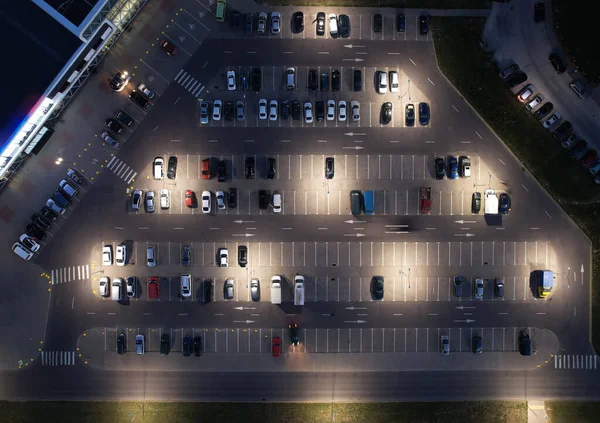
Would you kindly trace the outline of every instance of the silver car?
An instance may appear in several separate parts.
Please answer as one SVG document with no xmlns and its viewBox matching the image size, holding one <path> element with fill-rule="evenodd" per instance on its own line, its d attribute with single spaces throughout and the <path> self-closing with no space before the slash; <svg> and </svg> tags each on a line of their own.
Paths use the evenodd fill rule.
<svg viewBox="0 0 600 423">
<path fill-rule="evenodd" d="M 482 278 L 476 278 L 475 289 L 476 299 L 481 300 L 483 299 L 484 291 L 484 283 Z"/>
<path fill-rule="evenodd" d="M 360 119 L 360 105 L 358 101 L 352 101 L 351 103 L 352 117 L 353 121 L 359 121 Z"/>
<path fill-rule="evenodd" d="M 233 299 L 234 297 L 234 283 L 233 279 L 227 279 L 224 286 L 224 298 L 227 299 Z"/>
<path fill-rule="evenodd" d="M 99 294 L 103 297 L 107 297 L 109 296 L 110 286 L 110 279 L 107 277 L 102 277 L 99 282 Z"/>
<path fill-rule="evenodd" d="M 449 355 L 450 351 L 449 342 L 449 337 L 445 335 L 442 335 L 441 338 L 441 346 L 440 344 L 441 349 L 441 353 L 444 355 Z"/>
<path fill-rule="evenodd" d="M 201 102 L 200 105 L 200 123 L 203 124 L 208 124 L 210 119 L 209 114 L 209 103 L 207 102 Z"/>
<path fill-rule="evenodd" d="M 244 107 L 244 103 L 241 101 L 237 101 L 236 104 L 236 108 L 237 120 L 239 121 L 243 121 L 245 120 Z"/>
<path fill-rule="evenodd" d="M 154 200 L 155 196 L 153 191 L 149 191 L 146 193 L 145 200 L 146 212 L 151 213 L 153 213 L 155 210 Z"/>
<path fill-rule="evenodd" d="M 258 34 L 263 35 L 266 33 L 267 18 L 267 14 L 265 12 L 261 12 L 258 17 L 257 32 Z"/>
<path fill-rule="evenodd" d="M 153 99 L 155 95 L 154 91 L 149 88 L 146 84 L 142 83 L 140 83 L 137 88 L 138 90 L 139 91 L 143 93 L 148 99 Z"/>
<path fill-rule="evenodd" d="M 260 284 L 259 279 L 256 279 L 256 278 L 251 280 L 251 285 L 250 283 L 251 291 L 251 299 L 256 302 L 260 301 Z"/>
</svg>

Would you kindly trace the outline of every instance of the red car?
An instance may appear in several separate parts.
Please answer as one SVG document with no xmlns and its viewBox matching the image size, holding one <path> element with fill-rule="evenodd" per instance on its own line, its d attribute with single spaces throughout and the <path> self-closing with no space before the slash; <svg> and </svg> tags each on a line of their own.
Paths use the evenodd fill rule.
<svg viewBox="0 0 600 423">
<path fill-rule="evenodd" d="M 194 195 L 193 191 L 189 190 L 187 190 L 185 194 L 185 203 L 187 207 L 193 207 L 193 199 Z"/>
<path fill-rule="evenodd" d="M 173 56 L 177 54 L 178 50 L 176 46 L 170 42 L 166 40 L 162 40 L 159 45 L 166 50 L 167 54 Z"/>
<path fill-rule="evenodd" d="M 595 162 L 597 158 L 597 151 L 592 149 L 585 154 L 581 160 L 581 162 L 585 168 L 588 168 L 592 166 Z"/>
<path fill-rule="evenodd" d="M 159 297 L 159 293 L 158 278 L 156 277 L 149 277 L 148 280 L 148 297 L 152 299 L 158 299 Z"/>
<path fill-rule="evenodd" d="M 279 357 L 280 355 L 281 341 L 280 337 L 274 337 L 273 339 L 272 352 L 272 356 L 275 357 Z"/>
</svg>

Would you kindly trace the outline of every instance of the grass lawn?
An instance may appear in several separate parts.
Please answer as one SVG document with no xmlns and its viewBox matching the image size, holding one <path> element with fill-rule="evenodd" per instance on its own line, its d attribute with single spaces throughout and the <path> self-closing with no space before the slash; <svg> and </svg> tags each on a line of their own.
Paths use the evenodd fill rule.
<svg viewBox="0 0 600 423">
<path fill-rule="evenodd" d="M 600 82 L 600 54 L 597 41 L 597 34 L 595 30 L 595 26 L 586 24 L 586 19 L 581 17 L 592 3 L 587 0 L 553 0 L 553 15 L 555 31 L 563 49 L 567 54 L 572 62 L 579 67 L 579 72 L 584 76 L 595 86 Z"/>
<path fill-rule="evenodd" d="M 492 0 L 455 0 L 451 1 L 445 0 L 319 0 L 255 0 L 260 4 L 271 5 L 294 6 L 317 6 L 330 7 L 334 6 L 357 7 L 380 7 L 403 8 L 436 9 L 487 9 L 491 8 Z"/>
<path fill-rule="evenodd" d="M 510 90 L 506 88 L 498 75 L 495 65 L 481 48 L 479 44 L 485 20 L 481 18 L 456 18 L 434 17 L 431 22 L 438 62 L 441 70 L 500 137 L 525 166 L 581 228 L 593 242 L 592 319 L 592 327 L 600 327 L 600 280 L 598 276 L 600 268 L 600 218 L 600 189 L 593 181 L 588 172 L 576 161 L 571 158 L 533 116 L 515 100 Z M 596 351 L 600 351 L 600 331 L 594 331 L 593 341 Z"/>
<path fill-rule="evenodd" d="M 131 422 L 146 423 L 193 423 L 202 422 L 219 423 L 223 422 L 264 423 L 357 423 L 444 422 L 478 423 L 483 421 L 487 423 L 502 422 L 518 423 L 527 421 L 527 413 L 526 402 L 496 401 L 482 402 L 434 403 L 369 403 L 347 404 L 283 403 L 205 403 L 101 402 L 0 402 L 0 422 L 23 423 L 37 422 L 52 423 L 102 422 L 111 423 Z"/>
<path fill-rule="evenodd" d="M 598 422 L 600 411 L 600 402 L 573 402 L 551 401 L 546 401 L 546 409 L 549 419 L 553 423 L 591 423 Z"/>
</svg>

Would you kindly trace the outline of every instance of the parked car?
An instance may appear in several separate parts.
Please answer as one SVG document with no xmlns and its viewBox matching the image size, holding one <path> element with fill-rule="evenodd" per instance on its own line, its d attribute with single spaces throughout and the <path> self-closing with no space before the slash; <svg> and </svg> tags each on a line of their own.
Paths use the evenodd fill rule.
<svg viewBox="0 0 600 423">
<path fill-rule="evenodd" d="M 384 296 L 384 277 L 382 276 L 374 276 L 371 281 L 371 293 L 373 300 L 382 300 Z"/>
<path fill-rule="evenodd" d="M 204 214 L 210 214 L 211 212 L 211 195 L 210 191 L 203 191 L 202 194 L 202 210 Z"/>
<path fill-rule="evenodd" d="M 575 144 L 571 150 L 571 154 L 574 158 L 578 159 L 584 155 L 587 148 L 588 143 L 584 140 L 580 140 L 575 143 Z"/>
<path fill-rule="evenodd" d="M 352 120 L 355 122 L 360 121 L 360 105 L 358 101 L 352 101 L 351 104 Z"/>
<path fill-rule="evenodd" d="M 149 99 L 153 99 L 155 96 L 155 92 L 149 88 L 146 84 L 142 82 L 138 85 L 137 90 L 147 97 Z"/>
<path fill-rule="evenodd" d="M 458 177 L 458 162 L 455 156 L 449 156 L 448 161 L 448 178 L 451 179 L 457 179 Z"/>
<path fill-rule="evenodd" d="M 249 13 L 245 15 L 245 34 L 250 36 L 253 32 L 254 23 L 254 15 L 253 13 Z"/>
<path fill-rule="evenodd" d="M 227 86 L 229 91 L 235 91 L 236 89 L 236 76 L 235 71 L 227 71 L 226 75 L 227 79 Z"/>
<path fill-rule="evenodd" d="M 316 23 L 316 32 L 317 36 L 323 36 L 325 33 L 325 19 L 326 17 L 324 12 L 319 12 L 318 14 L 317 12 Z"/>
<path fill-rule="evenodd" d="M 459 160 L 461 171 L 461 177 L 465 178 L 469 178 L 471 174 L 471 165 L 469 157 L 465 156 L 461 156 L 460 155 Z"/>
<path fill-rule="evenodd" d="M 572 148 L 575 144 L 577 140 L 577 136 L 575 133 L 571 133 L 568 138 L 561 142 L 561 146 L 564 148 L 568 149 Z"/>
<path fill-rule="evenodd" d="M 580 160 L 581 164 L 587 169 L 589 168 L 596 162 L 598 155 L 597 151 L 593 149 L 591 149 L 587 151 L 587 152 Z"/>
<path fill-rule="evenodd" d="M 549 55 L 549 60 L 552 65 L 559 75 L 566 71 L 566 67 L 562 59 L 559 54 L 555 53 L 553 53 Z"/>
<path fill-rule="evenodd" d="M 568 137 L 571 133 L 573 128 L 571 122 L 569 121 L 563 121 L 553 133 L 553 136 L 556 140 L 561 141 Z"/>
<path fill-rule="evenodd" d="M 504 79 L 505 85 L 509 88 L 513 88 L 528 80 L 527 74 L 519 70 L 513 73 L 512 73 Z"/>
<path fill-rule="evenodd" d="M 246 157 L 245 162 L 245 178 L 248 179 L 254 179 L 255 177 L 255 162 L 253 157 Z"/>
<path fill-rule="evenodd" d="M 405 106 L 405 125 L 408 126 L 414 126 L 415 118 L 415 109 L 413 104 L 410 103 Z"/>
<path fill-rule="evenodd" d="M 123 72 L 117 72 L 109 82 L 111 89 L 118 92 L 122 91 L 129 82 L 131 78 L 131 75 L 127 74 L 129 73 L 125 71 Z"/>
<path fill-rule="evenodd" d="M 510 196 L 506 193 L 501 193 L 499 197 L 499 213 L 504 215 L 508 214 L 511 210 L 511 201 Z"/>
<path fill-rule="evenodd" d="M 222 112 L 222 101 L 220 100 L 215 100 L 212 107 L 213 111 L 212 118 L 213 121 L 220 121 Z"/>
<path fill-rule="evenodd" d="M 436 157 L 434 161 L 436 180 L 443 180 L 445 176 L 445 161 L 443 157 Z"/>
<path fill-rule="evenodd" d="M 536 2 L 534 6 L 534 19 L 535 23 L 541 23 L 545 21 L 545 6 L 544 2 Z"/>
<path fill-rule="evenodd" d="M 449 355 L 450 351 L 449 341 L 449 337 L 445 335 L 443 335 L 440 337 L 441 347 L 441 353 L 444 355 Z"/>
<path fill-rule="evenodd" d="M 382 103 L 380 120 L 381 124 L 386 125 L 390 123 L 392 119 L 392 103 L 390 102 Z"/>
<path fill-rule="evenodd" d="M 269 195 L 267 191 L 265 190 L 259 190 L 259 209 L 264 210 L 268 209 L 269 203 Z"/>
<path fill-rule="evenodd" d="M 130 94 L 129 97 L 132 101 L 135 104 L 142 109 L 145 110 L 151 105 L 150 100 L 148 99 L 143 95 L 134 89 Z"/>
<path fill-rule="evenodd" d="M 401 13 L 399 13 L 396 17 L 396 28 L 397 32 L 402 33 L 406 31 L 406 21 L 405 14 Z"/>
<path fill-rule="evenodd" d="M 419 123 L 424 126 L 428 125 L 430 117 L 430 112 L 428 104 L 424 102 L 420 102 L 422 103 L 419 103 Z"/>
<path fill-rule="evenodd" d="M 250 288 L 251 300 L 255 302 L 259 302 L 260 300 L 260 284 L 259 279 L 255 278 L 252 278 L 250 284 Z"/>
<path fill-rule="evenodd" d="M 476 278 L 475 281 L 475 298 L 479 300 L 483 300 L 484 290 L 484 282 L 482 278 Z"/>
<path fill-rule="evenodd" d="M 542 104 L 543 98 L 543 96 L 538 94 L 530 101 L 526 104 L 526 108 L 531 111 L 537 107 Z"/>
<path fill-rule="evenodd" d="M 293 23 L 293 27 L 296 33 L 300 33 L 303 32 L 304 28 L 304 17 L 303 12 L 295 12 L 292 17 Z"/>
<path fill-rule="evenodd" d="M 548 129 L 556 123 L 560 121 L 562 119 L 562 115 L 560 113 L 556 112 L 552 115 L 552 116 L 543 122 L 543 127 L 547 129 Z"/>
<path fill-rule="evenodd" d="M 120 143 L 117 141 L 112 137 L 111 137 L 109 133 L 105 131 L 101 134 L 101 138 L 108 144 L 114 148 L 117 149 L 121 148 L 120 147 Z"/>
<path fill-rule="evenodd" d="M 227 200 L 229 208 L 236 208 L 237 206 L 237 190 L 234 188 L 230 188 L 227 194 Z"/>
<path fill-rule="evenodd" d="M 299 343 L 298 329 L 298 325 L 296 324 L 289 324 L 290 334 L 290 340 L 292 345 L 297 346 Z"/>
<path fill-rule="evenodd" d="M 177 170 L 178 160 L 176 156 L 170 156 L 168 160 L 168 166 L 167 175 L 168 179 L 175 179 L 176 177 Z"/>
<path fill-rule="evenodd" d="M 427 35 L 429 30 L 429 20 L 428 16 L 422 14 L 419 18 L 419 30 L 421 35 Z"/>
<path fill-rule="evenodd" d="M 520 69 L 519 65 L 515 64 L 511 64 L 511 65 L 505 68 L 500 71 L 500 76 L 504 79 L 508 77 L 516 72 L 520 70 Z"/>
<path fill-rule="evenodd" d="M 457 297 L 461 297 L 462 295 L 462 277 L 458 275 L 455 275 L 453 279 L 454 287 L 454 295 Z"/>
<path fill-rule="evenodd" d="M 272 356 L 276 358 L 280 356 L 281 348 L 281 338 L 277 336 L 275 336 L 274 338 L 273 336 L 272 351 Z"/>
<path fill-rule="evenodd" d="M 110 118 L 105 120 L 105 124 L 109 129 L 117 134 L 121 134 L 125 131 L 124 130 L 121 124 L 115 119 Z"/>
<path fill-rule="evenodd" d="M 264 12 L 260 12 L 258 18 L 257 29 L 257 33 L 263 36 L 266 32 L 267 22 L 267 14 Z"/>
<path fill-rule="evenodd" d="M 177 54 L 178 50 L 178 48 L 171 42 L 163 39 L 160 43 L 160 46 L 165 50 L 168 55 L 173 56 Z"/>
<path fill-rule="evenodd" d="M 350 34 L 351 27 L 350 24 L 350 20 L 349 16 L 344 14 L 340 14 L 338 18 L 339 28 L 339 33 L 342 38 L 348 38 Z"/>
<path fill-rule="evenodd" d="M 480 212 L 481 208 L 481 193 L 479 192 L 474 192 L 472 195 L 472 213 L 477 214 Z"/>
<path fill-rule="evenodd" d="M 347 109 L 346 108 L 346 102 L 344 101 L 339 101 L 338 104 L 338 121 L 341 122 L 345 122 L 346 120 Z"/>
<path fill-rule="evenodd" d="M 376 33 L 381 33 L 382 31 L 383 20 L 382 15 L 378 13 L 379 14 L 375 14 L 373 20 L 373 31 Z"/>
<path fill-rule="evenodd" d="M 279 34 L 281 30 L 280 26 L 281 22 L 281 16 L 280 12 L 271 12 L 271 33 L 275 35 Z"/>
<path fill-rule="evenodd" d="M 516 96 L 518 100 L 522 103 L 526 102 L 529 98 L 533 96 L 534 92 L 534 88 L 532 84 L 528 84 L 518 92 Z"/>
<path fill-rule="evenodd" d="M 548 115 L 553 109 L 553 103 L 549 102 L 547 102 L 541 106 L 538 110 L 534 112 L 534 117 L 539 120 L 540 120 Z"/>
<path fill-rule="evenodd" d="M 240 267 L 246 267 L 247 264 L 248 250 L 246 246 L 238 246 L 238 263 Z"/>
<path fill-rule="evenodd" d="M 210 108 L 210 103 L 206 102 L 201 102 L 200 105 L 200 123 L 203 124 L 208 124 L 210 119 L 210 113 L 211 115 Z"/>
<path fill-rule="evenodd" d="M 325 178 L 328 179 L 333 179 L 334 175 L 334 158 L 332 157 L 327 157 L 325 160 Z"/>
</svg>

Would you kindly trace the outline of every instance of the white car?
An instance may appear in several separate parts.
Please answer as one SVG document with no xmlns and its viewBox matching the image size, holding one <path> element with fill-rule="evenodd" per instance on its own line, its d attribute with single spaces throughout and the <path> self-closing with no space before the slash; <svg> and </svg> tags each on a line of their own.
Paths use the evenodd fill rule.
<svg viewBox="0 0 600 423">
<path fill-rule="evenodd" d="M 517 93 L 517 99 L 522 103 L 526 102 L 528 99 L 532 97 L 534 92 L 534 88 L 532 84 L 529 84 L 526 86 Z"/>
<path fill-rule="evenodd" d="M 170 205 L 170 199 L 169 192 L 167 189 L 163 189 L 161 190 L 160 191 L 160 199 L 161 209 L 169 209 Z"/>
<path fill-rule="evenodd" d="M 126 261 L 126 254 L 127 254 L 126 250 L 126 246 L 121 244 L 117 246 L 116 250 L 116 254 L 115 261 L 117 266 L 124 266 Z"/>
<path fill-rule="evenodd" d="M 112 256 L 112 246 L 108 245 L 103 246 L 102 257 L 102 264 L 105 265 L 112 265 L 113 261 Z"/>
<path fill-rule="evenodd" d="M 235 71 L 227 71 L 227 78 L 228 90 L 231 91 L 235 91 L 236 89 L 236 78 Z"/>
<path fill-rule="evenodd" d="M 147 191 L 145 198 L 145 204 L 146 212 L 149 213 L 153 213 L 155 210 L 154 200 L 155 196 L 154 191 Z"/>
<path fill-rule="evenodd" d="M 106 131 L 101 134 L 101 138 L 107 143 L 113 147 L 113 148 L 118 149 L 120 148 L 120 143 L 111 137 L 108 132 L 107 133 Z"/>
<path fill-rule="evenodd" d="M 378 81 L 377 92 L 380 94 L 386 94 L 388 89 L 388 77 L 387 73 L 383 71 L 379 71 L 378 77 Z"/>
<path fill-rule="evenodd" d="M 479 278 L 476 278 L 475 291 L 476 295 L 476 299 L 481 300 L 483 299 L 484 288 L 484 284 L 483 279 Z"/>
<path fill-rule="evenodd" d="M 228 249 L 226 248 L 221 248 L 219 251 L 218 255 L 218 259 L 219 267 L 223 268 L 228 267 Z"/>
<path fill-rule="evenodd" d="M 134 190 L 132 197 L 132 209 L 137 210 L 139 210 L 141 203 L 143 192 L 142 190 Z"/>
<path fill-rule="evenodd" d="M 101 277 L 99 283 L 99 294 L 103 297 L 108 297 L 110 292 L 110 279 L 107 277 Z"/>
<path fill-rule="evenodd" d="M 202 209 L 203 213 L 208 214 L 210 214 L 211 210 L 211 195 L 210 191 L 203 191 L 202 194 Z"/>
<path fill-rule="evenodd" d="M 281 212 L 281 208 L 282 202 L 281 194 L 277 192 L 274 192 L 273 195 L 272 203 L 273 205 L 273 212 L 275 213 L 279 213 Z"/>
<path fill-rule="evenodd" d="M 213 115 L 212 119 L 216 121 L 218 121 L 221 119 L 222 101 L 220 100 L 215 100 L 213 104 Z"/>
<path fill-rule="evenodd" d="M 12 251 L 17 255 L 24 260 L 31 260 L 31 259 L 34 255 L 34 253 L 27 249 L 24 245 L 19 242 L 15 242 L 12 247 Z"/>
<path fill-rule="evenodd" d="M 272 12 L 271 15 L 271 30 L 272 34 L 279 34 L 280 32 L 280 22 L 281 16 L 279 12 Z"/>
<path fill-rule="evenodd" d="M 26 234 L 22 234 L 20 238 L 19 239 L 21 243 L 22 244 L 33 253 L 37 252 L 40 248 L 41 247 L 39 243 L 32 237 L 31 237 Z"/>
<path fill-rule="evenodd" d="M 445 335 L 442 335 L 440 339 L 441 341 L 441 353 L 444 355 L 449 355 L 450 351 L 449 342 L 449 337 Z"/>
<path fill-rule="evenodd" d="M 346 110 L 346 102 L 344 101 L 339 101 L 338 104 L 338 120 L 341 122 L 345 122 L 346 120 L 347 111 Z"/>
<path fill-rule="evenodd" d="M 304 112 L 305 122 L 308 123 L 313 123 L 312 104 L 311 102 L 305 102 L 304 105 Z"/>
<path fill-rule="evenodd" d="M 390 92 L 395 93 L 399 92 L 399 82 L 398 73 L 395 71 L 391 71 L 389 72 L 390 86 Z"/>
<path fill-rule="evenodd" d="M 224 192 L 222 191 L 217 191 L 216 193 L 217 205 L 219 210 L 224 210 L 226 207 L 224 201 Z"/>
<path fill-rule="evenodd" d="M 332 100 L 328 100 L 327 103 L 327 120 L 329 121 L 333 121 L 335 118 L 335 101 Z"/>
<path fill-rule="evenodd" d="M 269 106 L 269 118 L 271 121 L 275 121 L 277 120 L 278 110 L 278 102 L 275 100 L 271 100 Z"/>
<path fill-rule="evenodd" d="M 562 119 L 562 115 L 557 112 L 556 112 L 549 118 L 543 122 L 543 127 L 547 129 L 548 129 L 554 124 Z"/>
<path fill-rule="evenodd" d="M 337 37 L 338 33 L 337 16 L 334 14 L 330 14 L 329 17 L 329 21 L 330 35 L 333 37 Z"/>
<path fill-rule="evenodd" d="M 59 185 L 61 189 L 62 192 L 68 196 L 68 198 L 72 198 L 78 195 L 78 190 L 75 188 L 65 180 L 62 180 Z"/>
<path fill-rule="evenodd" d="M 181 296 L 184 297 L 190 297 L 191 295 L 191 279 L 192 279 L 190 274 L 182 274 L 181 277 Z"/>
<path fill-rule="evenodd" d="M 149 88 L 145 83 L 140 83 L 137 88 L 137 90 L 141 92 L 149 99 L 153 99 L 155 95 L 154 91 Z"/>
<path fill-rule="evenodd" d="M 259 113 L 259 119 L 263 120 L 267 119 L 267 110 L 266 112 L 267 104 L 267 100 L 265 99 L 260 99 L 258 103 Z"/>
<path fill-rule="evenodd" d="M 353 121 L 359 121 L 360 119 L 360 105 L 358 101 L 352 101 L 351 103 L 352 117 Z"/>
<path fill-rule="evenodd" d="M 530 102 L 526 104 L 526 108 L 531 111 L 542 103 L 544 98 L 543 97 L 542 95 L 538 94 Z"/>
</svg>

